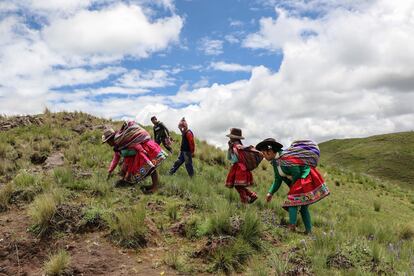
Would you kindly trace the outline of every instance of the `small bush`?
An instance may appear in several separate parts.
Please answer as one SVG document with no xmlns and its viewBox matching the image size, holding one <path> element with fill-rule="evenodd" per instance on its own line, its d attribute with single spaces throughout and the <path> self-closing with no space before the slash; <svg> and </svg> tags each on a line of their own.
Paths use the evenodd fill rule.
<svg viewBox="0 0 414 276">
<path fill-rule="evenodd" d="M 60 250 L 58 253 L 50 256 L 48 261 L 44 264 L 44 270 L 46 275 L 62 275 L 69 266 L 70 262 L 70 255 L 64 250 Z"/>
<path fill-rule="evenodd" d="M 108 225 L 111 230 L 111 234 L 114 241 L 120 245 L 124 247 L 131 248 L 135 248 L 147 245 L 145 237 L 147 230 L 145 223 L 145 217 L 146 215 L 144 206 L 140 205 L 136 207 L 129 210 L 116 212 L 108 221 Z"/>
<path fill-rule="evenodd" d="M 10 202 L 13 191 L 13 187 L 11 183 L 4 185 L 0 190 L 0 212 L 8 209 L 8 206 Z"/>
</svg>

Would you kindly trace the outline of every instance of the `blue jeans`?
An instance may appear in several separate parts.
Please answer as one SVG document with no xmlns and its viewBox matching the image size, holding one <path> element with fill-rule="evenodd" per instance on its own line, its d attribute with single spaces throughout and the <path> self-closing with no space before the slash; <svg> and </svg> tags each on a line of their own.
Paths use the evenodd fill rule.
<svg viewBox="0 0 414 276">
<path fill-rule="evenodd" d="M 182 164 L 185 163 L 185 166 L 189 176 L 191 177 L 194 175 L 194 171 L 192 161 L 192 153 L 190 152 L 185 152 L 181 151 L 179 156 L 177 160 L 172 167 L 169 172 L 171 175 L 175 173 Z"/>
</svg>

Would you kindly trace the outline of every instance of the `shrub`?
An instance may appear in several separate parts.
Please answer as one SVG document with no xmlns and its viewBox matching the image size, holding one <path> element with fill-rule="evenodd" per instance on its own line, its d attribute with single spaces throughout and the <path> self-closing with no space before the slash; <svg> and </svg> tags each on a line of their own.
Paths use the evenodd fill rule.
<svg viewBox="0 0 414 276">
<path fill-rule="evenodd" d="M 120 245 L 124 247 L 131 248 L 135 248 L 147 245 L 145 237 L 147 230 L 145 223 L 145 215 L 146 217 L 145 209 L 143 205 L 139 205 L 129 210 L 115 212 L 113 216 L 107 221 L 108 225 L 111 230 L 111 234 L 114 241 Z"/>
<path fill-rule="evenodd" d="M 0 190 L 0 211 L 4 211 L 8 209 L 8 206 L 10 202 L 13 191 L 13 187 L 11 183 L 4 185 Z"/>
<path fill-rule="evenodd" d="M 55 254 L 50 256 L 48 261 L 44 264 L 44 270 L 46 275 L 62 275 L 69 266 L 70 262 L 70 255 L 64 250 L 60 250 L 59 252 Z"/>
</svg>

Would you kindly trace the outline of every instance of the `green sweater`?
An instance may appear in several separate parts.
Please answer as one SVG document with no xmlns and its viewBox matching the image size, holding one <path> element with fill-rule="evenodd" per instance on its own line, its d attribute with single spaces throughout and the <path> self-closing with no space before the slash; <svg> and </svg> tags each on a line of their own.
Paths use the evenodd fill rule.
<svg viewBox="0 0 414 276">
<path fill-rule="evenodd" d="M 281 176 L 278 170 L 278 166 L 276 160 L 272 160 L 271 164 L 272 162 L 275 177 L 271 187 L 268 192 L 273 195 L 280 187 L 282 182 L 285 182 L 289 187 L 299 179 L 304 178 L 305 178 L 309 175 L 310 171 L 310 167 L 306 165 L 302 166 L 282 166 L 280 167 L 284 174 L 291 176 L 291 180 L 290 178 Z"/>
</svg>

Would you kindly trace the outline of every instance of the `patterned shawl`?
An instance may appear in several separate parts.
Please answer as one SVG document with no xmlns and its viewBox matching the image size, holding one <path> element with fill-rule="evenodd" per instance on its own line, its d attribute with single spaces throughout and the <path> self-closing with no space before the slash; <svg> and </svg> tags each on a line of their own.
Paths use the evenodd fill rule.
<svg viewBox="0 0 414 276">
<path fill-rule="evenodd" d="M 125 149 L 131 145 L 135 144 L 139 144 L 146 141 L 150 140 L 150 134 L 136 123 L 134 121 L 130 121 L 130 122 L 124 124 L 119 131 L 116 132 L 114 139 L 115 145 L 115 149 L 118 151 Z"/>
<path fill-rule="evenodd" d="M 297 140 L 299 141 L 294 141 L 290 147 L 284 151 L 282 153 L 276 160 L 277 164 L 280 166 L 308 165 L 312 167 L 316 167 L 318 163 L 320 155 L 320 151 L 318 145 L 314 142 L 310 140 Z"/>
</svg>

